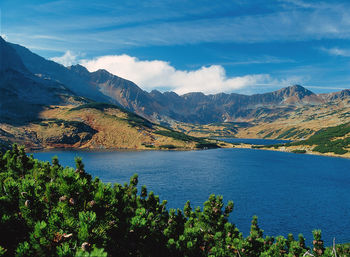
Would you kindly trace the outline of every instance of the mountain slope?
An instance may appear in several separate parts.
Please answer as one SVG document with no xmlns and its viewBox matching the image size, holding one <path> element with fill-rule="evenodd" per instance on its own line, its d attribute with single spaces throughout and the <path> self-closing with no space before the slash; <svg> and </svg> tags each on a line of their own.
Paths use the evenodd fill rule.
<svg viewBox="0 0 350 257">
<path fill-rule="evenodd" d="M 32 52 L 26 48 L 22 46 L 15 44 L 10 44 L 11 46 L 17 53 L 19 55 L 25 66 L 30 72 L 39 76 L 53 80 L 63 84 L 73 92 L 78 95 L 86 97 L 96 101 L 111 101 L 111 99 L 100 92 L 98 88 L 94 86 L 89 83 L 88 78 L 89 73 L 84 67 L 82 71 L 80 70 L 76 70 L 72 71 L 61 65 L 52 61 L 46 59 Z"/>
<path fill-rule="evenodd" d="M 144 116 L 149 118 L 157 110 L 154 107 L 154 101 L 147 92 L 140 89 L 137 85 L 132 82 L 127 80 L 111 74 L 105 70 L 100 70 L 87 74 L 86 76 L 88 79 L 89 83 L 97 87 L 104 94 L 109 97 L 113 99 L 122 106 L 127 109 L 131 111 L 136 112 Z M 86 69 L 79 65 L 69 67 L 71 70 L 82 69 Z M 147 108 L 143 107 L 147 106 Z"/>
<path fill-rule="evenodd" d="M 27 62 L 25 66 L 21 58 L 11 45 L 0 38 L 0 149 L 4 148 L 10 143 L 17 142 L 33 149 L 52 148 L 62 147 L 67 148 L 75 148 L 142 149 L 197 149 L 207 147 L 217 147 L 215 142 L 188 136 L 157 125 L 118 106 L 104 103 L 98 103 L 76 94 L 82 90 L 89 91 L 85 96 L 90 94 L 93 99 L 108 99 L 100 93 L 96 98 L 93 92 L 99 92 L 91 81 L 95 81 L 99 84 L 105 84 L 107 74 L 103 70 L 91 74 L 82 66 L 72 67 L 68 69 L 60 65 L 42 58 L 23 48 L 17 46 L 17 50 L 23 51 Z M 40 69 L 44 70 L 48 74 L 32 74 Z M 70 89 L 60 82 L 70 80 Z M 110 80 L 116 84 L 119 80 L 114 77 Z M 58 81 L 55 76 L 66 77 Z M 74 87 L 73 83 L 81 83 L 79 87 Z"/>
<path fill-rule="evenodd" d="M 35 76 L 28 71 L 22 62 L 15 50 L 0 37 L 0 122 L 9 121 L 17 123 L 21 123 L 38 118 L 38 114 L 42 109 L 44 105 L 51 104 L 58 104 L 69 101 L 76 96 L 73 93 L 61 84 Z"/>
<path fill-rule="evenodd" d="M 0 71 L 3 71 L 11 69 L 19 71 L 26 73 L 28 72 L 21 59 L 13 48 L 4 40 L 0 36 Z"/>
<path fill-rule="evenodd" d="M 339 155 L 343 155 L 349 153 L 350 143 L 350 123 L 346 123 L 337 126 L 324 128 L 318 131 L 312 136 L 309 139 L 292 143 L 289 145 L 294 146 L 309 146 L 313 147 L 312 150 L 321 153 L 333 153 Z"/>
</svg>

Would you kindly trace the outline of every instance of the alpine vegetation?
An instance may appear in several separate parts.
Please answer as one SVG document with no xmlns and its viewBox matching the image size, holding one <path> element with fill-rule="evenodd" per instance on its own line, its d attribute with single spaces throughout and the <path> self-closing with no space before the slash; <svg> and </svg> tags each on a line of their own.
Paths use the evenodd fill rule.
<svg viewBox="0 0 350 257">
<path fill-rule="evenodd" d="M 5 256 L 194 256 L 251 256 L 350 256 L 350 247 L 346 245 L 335 245 L 326 249 L 323 243 L 320 230 L 313 231 L 314 238 L 312 247 L 308 247 L 303 236 L 299 235 L 297 239 L 290 233 L 286 239 L 282 236 L 272 237 L 263 235 L 263 230 L 258 227 L 257 217 L 253 217 L 249 234 L 246 238 L 228 219 L 234 205 L 231 200 L 225 206 L 222 196 L 211 195 L 202 207 L 193 208 L 188 200 L 183 209 L 166 209 L 166 201 L 160 202 L 159 197 L 152 192 L 148 192 L 144 185 L 138 193 L 138 175 L 132 176 L 129 184 L 106 184 L 88 174 L 85 170 L 81 158 L 76 158 L 76 168 L 62 167 L 57 157 L 52 158 L 52 163 L 40 161 L 26 154 L 23 148 L 13 144 L 13 148 L 0 156 L 0 255 Z"/>
</svg>

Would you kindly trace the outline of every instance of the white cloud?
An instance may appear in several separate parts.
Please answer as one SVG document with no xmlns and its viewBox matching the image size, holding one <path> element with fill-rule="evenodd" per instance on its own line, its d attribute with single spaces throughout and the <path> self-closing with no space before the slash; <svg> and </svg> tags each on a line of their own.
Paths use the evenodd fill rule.
<svg viewBox="0 0 350 257">
<path fill-rule="evenodd" d="M 245 60 L 236 61 L 232 61 L 222 62 L 219 64 L 224 65 L 242 65 L 261 64 L 270 64 L 289 63 L 295 63 L 296 61 L 292 59 L 284 58 L 280 58 L 273 56 L 272 56 L 267 55 L 256 58 L 257 57 L 251 58 L 245 58 Z"/>
<path fill-rule="evenodd" d="M 332 48 L 321 48 L 321 50 L 331 55 L 337 56 L 350 57 L 350 49 L 343 49 L 336 47 Z"/>
<path fill-rule="evenodd" d="M 51 60 L 59 63 L 65 66 L 70 66 L 78 63 L 78 57 L 81 55 L 77 54 L 76 54 L 68 50 L 68 52 L 67 50 L 63 56 L 50 58 Z"/>
<path fill-rule="evenodd" d="M 305 1 L 297 0 L 278 0 L 281 2 L 289 3 L 299 7 L 306 8 L 319 8 L 320 4 L 319 2 L 318 5 L 313 4 L 304 2 Z"/>
<path fill-rule="evenodd" d="M 100 69 L 104 69 L 115 75 L 128 79 L 134 82 L 144 89 L 149 91 L 153 89 L 168 90 L 174 91 L 179 94 L 191 92 L 202 92 L 207 94 L 223 92 L 231 92 L 235 90 L 240 90 L 249 87 L 279 85 L 291 82 L 289 81 L 278 81 L 274 79 L 268 74 L 255 74 L 233 77 L 228 77 L 223 67 L 219 65 L 204 66 L 196 70 L 178 70 L 172 66 L 167 62 L 158 60 L 144 61 L 138 59 L 127 55 L 116 55 L 112 56 L 104 56 L 89 60 L 82 60 L 81 64 L 87 68 L 91 72 Z"/>
</svg>

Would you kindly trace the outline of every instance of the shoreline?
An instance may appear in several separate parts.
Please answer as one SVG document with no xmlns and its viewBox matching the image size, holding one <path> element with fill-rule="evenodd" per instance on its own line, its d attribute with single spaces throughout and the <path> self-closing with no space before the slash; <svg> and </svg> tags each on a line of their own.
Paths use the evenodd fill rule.
<svg viewBox="0 0 350 257">
<path fill-rule="evenodd" d="M 317 152 L 307 149 L 301 149 L 307 151 L 304 153 L 293 153 L 292 150 L 296 150 L 297 148 L 288 147 L 282 146 L 280 147 L 285 147 L 282 149 L 270 147 L 265 147 L 261 145 L 260 146 L 262 146 L 263 147 L 255 148 L 252 146 L 259 146 L 257 145 L 247 144 L 241 144 L 239 145 L 235 145 L 234 148 L 245 149 L 263 150 L 270 151 L 275 151 L 280 152 L 297 154 L 301 155 L 305 154 L 310 155 L 315 155 L 320 156 L 337 158 L 350 159 L 350 153 L 344 154 L 345 155 L 340 155 L 332 153 L 323 153 Z"/>
<path fill-rule="evenodd" d="M 227 149 L 234 148 L 234 145 L 230 143 L 225 142 L 225 146 L 220 144 L 224 141 L 220 141 L 218 143 L 218 147 L 213 148 L 209 147 L 199 148 L 189 148 L 191 147 L 186 148 L 182 147 L 170 148 L 116 148 L 118 147 L 112 148 L 102 148 L 104 147 L 96 148 L 90 148 L 68 147 L 63 147 L 35 148 L 25 147 L 26 151 L 35 153 L 36 152 L 45 152 L 66 151 L 74 151 L 95 152 L 112 152 L 121 151 L 125 152 L 146 151 L 198 151 L 216 149 L 225 148 Z"/>
<path fill-rule="evenodd" d="M 119 151 L 124 152 L 131 152 L 154 151 L 196 151 L 218 149 L 222 148 L 225 149 L 235 149 L 233 148 L 242 149 L 248 149 L 261 150 L 282 152 L 289 153 L 293 153 L 292 151 L 295 150 L 305 150 L 305 153 L 294 153 L 295 154 L 301 154 L 314 155 L 328 157 L 333 157 L 346 159 L 350 159 L 350 152 L 342 155 L 331 153 L 324 153 L 316 152 L 311 150 L 312 147 L 307 147 L 303 146 L 302 149 L 299 147 L 290 147 L 282 146 L 278 148 L 271 147 L 264 145 L 259 145 L 244 143 L 232 143 L 224 141 L 218 140 L 218 148 L 180 148 L 180 147 L 172 149 L 158 148 L 80 148 L 74 147 L 42 148 L 26 148 L 26 151 L 33 153 L 40 152 L 72 151 L 97 152 L 115 152 Z M 258 138 L 248 138 L 251 139 L 260 139 Z M 260 146 L 257 148 L 253 147 L 255 146 Z M 222 145 L 223 142 L 226 145 Z"/>
</svg>

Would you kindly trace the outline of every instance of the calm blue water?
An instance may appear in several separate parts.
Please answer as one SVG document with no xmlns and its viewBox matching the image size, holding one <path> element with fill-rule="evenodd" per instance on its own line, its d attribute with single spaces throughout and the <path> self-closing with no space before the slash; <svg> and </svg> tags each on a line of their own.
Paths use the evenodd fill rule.
<svg viewBox="0 0 350 257">
<path fill-rule="evenodd" d="M 271 145 L 285 143 L 292 142 L 288 140 L 284 140 L 266 139 L 253 139 L 235 138 L 220 138 L 219 140 L 225 141 L 231 143 L 243 143 L 257 145 Z"/>
<path fill-rule="evenodd" d="M 265 235 L 286 235 L 290 231 L 296 236 L 301 232 L 310 243 L 312 237 L 311 231 L 317 228 L 322 229 L 324 239 L 329 246 L 334 236 L 338 243 L 350 241 L 350 160 L 346 159 L 249 149 L 216 149 L 201 151 L 151 151 L 129 152 L 89 152 L 63 151 L 34 153 L 35 157 L 42 160 L 51 160 L 52 156 L 57 155 L 63 165 L 74 166 L 74 156 L 81 156 L 85 164 L 86 170 L 95 176 L 99 177 L 105 182 L 116 182 L 121 183 L 128 182 L 131 175 L 135 173 L 139 174 L 140 185 L 147 185 L 149 191 L 153 190 L 162 199 L 168 199 L 168 207 L 182 208 L 187 200 L 191 200 L 192 204 L 196 206 L 201 205 L 211 193 L 224 195 L 224 201 L 233 200 L 235 204 L 235 209 L 230 218 L 245 236 L 249 233 L 251 217 L 258 214 L 260 227 L 265 230 Z"/>
</svg>

